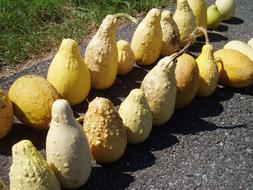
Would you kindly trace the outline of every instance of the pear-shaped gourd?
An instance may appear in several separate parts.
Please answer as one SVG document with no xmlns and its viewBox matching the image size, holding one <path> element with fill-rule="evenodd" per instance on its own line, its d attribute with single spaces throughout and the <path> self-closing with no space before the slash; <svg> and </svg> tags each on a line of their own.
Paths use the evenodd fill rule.
<svg viewBox="0 0 253 190">
<path fill-rule="evenodd" d="M 175 70 L 176 66 L 175 59 L 185 51 L 186 47 L 177 53 L 170 56 L 165 57 L 158 62 L 157 64 L 144 78 L 141 85 L 141 88 L 144 92 L 151 110 L 152 114 L 153 121 L 153 125 L 161 125 L 167 122 L 173 114 L 175 106 L 177 86 L 175 76 Z"/>
<path fill-rule="evenodd" d="M 181 108 L 185 106 L 191 102 L 191 101 L 195 96 L 197 92 L 198 88 L 199 75 L 199 71 L 198 66 L 196 61 L 191 55 L 184 53 L 184 54 L 178 57 L 176 66 L 175 73 L 177 84 L 176 106 L 176 108 Z"/>
<path fill-rule="evenodd" d="M 211 29 L 216 28 L 220 25 L 221 21 L 221 15 L 216 5 L 214 4 L 212 4 L 212 5 L 208 7 L 207 12 L 207 20 L 208 28 Z"/>
<path fill-rule="evenodd" d="M 253 38 L 252 38 L 247 42 L 248 46 L 250 46 L 252 49 L 253 47 Z"/>
<path fill-rule="evenodd" d="M 99 162 L 110 163 L 108 162 L 113 162 L 117 160 L 122 156 L 125 151 L 127 143 L 127 137 L 126 130 L 120 117 L 118 113 L 115 109 L 111 101 L 105 98 L 97 97 L 89 104 L 84 120 L 83 127 L 89 141 L 90 148 L 94 159 Z"/>
<path fill-rule="evenodd" d="M 14 112 L 15 116 L 26 125 L 39 129 L 49 129 L 49 124 L 51 120 L 51 109 L 52 105 L 55 100 L 60 98 L 60 96 L 56 89 L 44 78 L 40 76 L 34 75 L 26 75 L 17 79 L 11 86 L 9 90 L 8 95 L 13 104 Z"/>
<path fill-rule="evenodd" d="M 6 186 L 2 180 L 0 178 L 0 190 L 8 190 L 7 186 Z"/>
<path fill-rule="evenodd" d="M 206 1 L 204 0 L 188 0 L 189 5 L 192 10 L 195 17 L 196 25 L 196 26 L 200 27 L 207 28 L 207 8 Z"/>
<path fill-rule="evenodd" d="M 198 65 L 199 71 L 199 84 L 197 94 L 197 96 L 199 96 L 203 97 L 211 95 L 215 90 L 216 89 L 219 77 L 219 75 L 218 68 L 214 59 L 213 50 L 213 48 L 211 44 L 209 44 L 209 42 L 207 32 L 206 30 L 202 30 L 205 35 L 206 40 L 206 44 L 202 47 L 202 50 L 200 54 L 197 58 L 196 61 Z"/>
<path fill-rule="evenodd" d="M 177 25 L 179 30 L 180 36 L 180 47 L 185 46 L 185 45 L 189 39 L 189 36 L 195 31 L 196 27 L 196 23 L 194 15 L 192 10 L 189 5 L 187 0 L 177 0 L 176 10 L 174 14 L 173 18 Z"/>
<path fill-rule="evenodd" d="M 50 165 L 54 171 L 57 177 L 63 188 L 75 188 L 79 187 L 85 183 L 89 177 L 91 170 L 91 155 L 88 143 L 87 137 L 83 131 L 82 126 L 74 119 L 73 113 L 69 104 L 66 100 L 60 99 L 54 102 L 52 106 L 52 118 L 46 140 L 46 150 L 47 160 Z"/>
<path fill-rule="evenodd" d="M 81 102 L 85 99 L 88 94 L 90 90 L 90 74 L 86 64 L 84 62 L 79 50 L 78 45 L 75 40 L 69 39 L 63 39 L 59 49 L 48 69 L 47 80 L 53 85 L 63 98 L 67 100 L 72 105 L 77 104 Z"/>
<path fill-rule="evenodd" d="M 136 29 L 133 35 L 131 43 L 131 47 L 133 50 L 135 55 L 135 59 L 137 63 L 147 65 L 153 64 L 158 58 L 160 54 L 162 45 L 162 32 L 160 23 L 161 17 L 161 11 L 158 9 L 152 8 L 148 13 Z"/>
<path fill-rule="evenodd" d="M 224 49 L 232 49 L 240 52 L 245 55 L 251 59 L 252 62 L 253 60 L 253 48 L 252 48 L 244 42 L 242 41 L 236 40 L 232 40 L 225 44 Z"/>
<path fill-rule="evenodd" d="M 127 41 L 123 40 L 119 40 L 117 43 L 118 53 L 118 74 L 123 75 L 127 73 L 132 70 L 133 67 L 135 62 L 135 56 L 133 51 L 130 45 Z"/>
<path fill-rule="evenodd" d="M 253 63 L 247 56 L 243 54 L 238 51 L 231 49 L 220 49 L 214 53 L 214 56 L 219 68 L 220 75 L 220 79 L 219 77 L 220 82 L 230 87 L 238 88 L 242 88 L 247 87 L 253 84 Z"/>
<path fill-rule="evenodd" d="M 8 97 L 8 95 L 4 93 L 2 89 L 0 89 L 0 139 L 1 139 L 7 135 L 11 129 L 12 127 L 13 119 L 14 113 L 13 115 L 13 110 L 12 103 Z"/>
<path fill-rule="evenodd" d="M 119 109 L 119 113 L 127 130 L 127 132 L 128 142 L 131 143 L 135 144 L 140 143 L 147 139 L 151 131 L 152 127 L 152 114 L 146 99 L 144 92 L 140 89 L 133 89 L 127 97 L 121 104 Z"/>
<path fill-rule="evenodd" d="M 29 190 L 37 190 L 35 189 L 44 190 L 60 190 L 60 185 L 54 173 L 46 161 L 29 140 L 23 140 L 13 145 L 12 150 L 12 164 L 10 168 L 10 174 L 9 172 L 10 182 L 10 190 L 22 190 L 20 189 Z"/>
<path fill-rule="evenodd" d="M 165 9 L 162 13 L 161 19 L 162 37 L 162 45 L 161 54 L 162 56 L 166 56 L 170 55 L 174 53 L 178 50 L 180 37 L 178 28 L 174 20 L 173 19 L 173 15 L 170 11 L 166 10 Z"/>
</svg>

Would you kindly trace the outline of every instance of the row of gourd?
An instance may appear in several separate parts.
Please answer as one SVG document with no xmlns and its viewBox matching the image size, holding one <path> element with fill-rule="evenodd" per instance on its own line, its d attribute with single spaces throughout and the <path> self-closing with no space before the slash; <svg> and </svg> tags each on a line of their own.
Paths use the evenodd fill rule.
<svg viewBox="0 0 253 190">
<path fill-rule="evenodd" d="M 0 89 L 0 138 L 6 136 L 11 128 L 13 120 L 13 109 L 16 117 L 26 125 L 39 129 L 49 129 L 46 139 L 46 161 L 40 154 L 29 140 L 23 140 L 14 145 L 12 149 L 13 160 L 10 170 L 10 189 L 46 189 L 75 188 L 82 186 L 87 180 L 91 171 L 91 159 L 105 163 L 117 161 L 124 153 L 127 143 L 140 143 L 147 139 L 153 126 L 165 124 L 171 117 L 175 108 L 181 108 L 189 104 L 195 96 L 209 96 L 215 91 L 218 81 L 228 86 L 238 88 L 246 87 L 253 84 L 253 48 L 240 41 L 231 41 L 223 48 L 213 53 L 213 48 L 209 41 L 206 29 L 208 21 L 206 2 L 202 0 L 177 0 L 177 7 L 174 15 L 168 10 L 151 9 L 137 27 L 132 38 L 131 44 L 122 40 L 116 41 L 117 18 L 123 16 L 135 22 L 137 21 L 128 15 L 122 14 L 109 15 L 104 19 L 97 32 L 87 46 L 84 60 L 81 55 L 76 42 L 70 39 L 64 39 L 48 70 L 47 80 L 42 77 L 34 75 L 28 75 L 18 78 L 11 86 L 7 95 Z M 118 113 L 114 108 L 113 104 L 109 99 L 97 97 L 89 103 L 88 109 L 85 115 L 81 117 L 83 128 L 74 117 L 70 105 L 78 104 L 85 100 L 91 88 L 98 89 L 107 89 L 114 83 L 117 74 L 127 74 L 133 67 L 134 63 L 149 65 L 155 63 L 160 55 L 165 56 L 146 74 L 139 89 L 133 89 L 127 97 L 121 104 Z M 205 35 L 206 43 L 197 59 L 184 52 L 198 35 Z M 226 19 L 230 19 L 234 13 L 230 14 Z"/>
</svg>

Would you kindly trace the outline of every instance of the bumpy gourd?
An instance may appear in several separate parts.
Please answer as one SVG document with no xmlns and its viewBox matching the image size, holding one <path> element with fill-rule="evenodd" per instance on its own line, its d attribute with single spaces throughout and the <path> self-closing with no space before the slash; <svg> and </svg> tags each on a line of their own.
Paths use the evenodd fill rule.
<svg viewBox="0 0 253 190">
<path fill-rule="evenodd" d="M 189 39 L 189 36 L 193 33 L 196 28 L 196 23 L 195 18 L 193 12 L 190 7 L 187 1 L 188 0 L 177 0 L 177 4 L 175 13 L 174 14 L 173 18 L 177 25 L 179 30 L 180 36 L 180 47 L 185 46 L 185 45 Z"/>
<path fill-rule="evenodd" d="M 89 104 L 84 120 L 83 127 L 88 139 L 90 147 L 93 157 L 96 161 L 101 162 L 107 163 L 116 161 L 122 156 L 125 151 L 127 143 L 127 137 L 126 130 L 120 117 L 118 113 L 115 109 L 111 101 L 105 98 L 97 97 Z"/>
<path fill-rule="evenodd" d="M 220 49 L 214 53 L 214 56 L 219 68 L 220 76 L 220 82 L 228 86 L 237 88 L 241 88 L 249 86 L 253 84 L 253 63 L 248 57 L 241 53 L 235 50 L 229 49 Z"/>
<path fill-rule="evenodd" d="M 40 129 L 48 129 L 51 118 L 51 107 L 54 101 L 60 98 L 59 94 L 53 86 L 44 78 L 39 76 L 33 75 L 26 75 L 17 79 L 11 86 L 8 93 L 9 97 L 13 104 L 14 112 L 17 118 L 25 124 L 32 127 Z"/>
<path fill-rule="evenodd" d="M 216 89 L 219 77 L 218 67 L 217 66 L 215 62 L 213 52 L 213 48 L 211 44 L 209 44 L 208 36 L 206 30 L 202 30 L 205 35 L 206 40 L 206 44 L 202 47 L 202 50 L 200 54 L 197 58 L 196 60 L 199 70 L 199 84 L 197 94 L 197 96 L 205 97 L 206 96 L 210 96 L 215 90 Z"/>
<path fill-rule="evenodd" d="M 199 73 L 198 65 L 197 65 L 196 61 L 191 55 L 184 53 L 184 54 L 177 58 L 177 62 L 175 71 L 175 75 L 177 83 L 176 105 L 176 108 L 181 108 L 185 106 L 190 103 L 193 98 L 194 98 L 196 94 L 198 89 Z"/>
<path fill-rule="evenodd" d="M 7 186 L 6 186 L 2 180 L 0 178 L 0 190 L 8 190 Z"/>
<path fill-rule="evenodd" d="M 153 64 L 158 58 L 160 54 L 162 45 L 162 32 L 160 23 L 161 15 L 161 11 L 158 9 L 152 8 L 148 13 L 136 29 L 133 35 L 131 43 L 131 48 L 132 48 L 135 55 L 135 59 L 137 63 L 147 65 Z"/>
<path fill-rule="evenodd" d="M 127 97 L 121 104 L 119 109 L 119 113 L 127 130 L 127 132 L 128 142 L 131 143 L 135 144 L 140 143 L 147 139 L 151 131 L 152 127 L 152 114 L 143 91 L 139 89 L 133 89 Z"/>
<path fill-rule="evenodd" d="M 8 97 L 8 95 L 4 93 L 2 89 L 0 89 L 0 139 L 1 139 L 7 135 L 11 129 L 12 128 L 13 118 L 13 110 L 12 103 Z"/>
<path fill-rule="evenodd" d="M 211 29 L 216 28 L 220 25 L 221 21 L 221 15 L 216 5 L 214 4 L 212 4 L 212 5 L 208 7 L 207 12 L 207 20 L 208 28 Z"/>
<path fill-rule="evenodd" d="M 170 55 L 174 53 L 178 50 L 179 46 L 180 35 L 179 32 L 178 28 L 174 20 L 173 19 L 173 15 L 170 11 L 166 10 L 165 9 L 162 13 L 161 19 L 162 37 L 162 45 L 161 54 L 162 56 L 166 56 Z"/>
<path fill-rule="evenodd" d="M 233 16 L 235 12 L 235 1 L 233 0 L 216 0 L 215 2 L 215 6 L 216 5 L 218 9 L 221 14 L 222 18 L 222 20 L 228 20 L 233 17 Z"/>
<path fill-rule="evenodd" d="M 204 0 L 188 0 L 189 5 L 193 12 L 195 18 L 196 26 L 204 28 L 207 28 L 207 8 L 206 1 Z"/>
<path fill-rule="evenodd" d="M 236 40 L 232 40 L 225 44 L 224 49 L 232 49 L 240 52 L 245 55 L 251 59 L 252 62 L 253 60 L 253 48 L 252 48 L 244 42 L 242 41 Z"/>
<path fill-rule="evenodd" d="M 77 104 L 83 101 L 89 93 L 91 84 L 90 74 L 86 64 L 84 62 L 79 50 L 78 45 L 75 40 L 69 39 L 63 39 L 59 49 L 48 69 L 47 80 L 53 85 L 63 98 L 67 100 L 72 105 Z"/>
<path fill-rule="evenodd" d="M 248 46 L 250 46 L 252 49 L 253 47 L 253 38 L 252 38 L 247 42 Z"/>
<path fill-rule="evenodd" d="M 131 71 L 134 65 L 135 61 L 135 56 L 133 51 L 130 45 L 127 41 L 123 40 L 119 40 L 117 43 L 118 55 L 118 69 L 117 73 L 121 75 L 125 75 L 126 74 L 130 71 Z"/>
<path fill-rule="evenodd" d="M 52 106 L 52 118 L 46 140 L 46 154 L 48 163 L 50 164 L 63 188 L 75 188 L 79 187 L 85 183 L 89 177 L 91 172 L 91 155 L 88 143 L 87 137 L 83 131 L 82 126 L 74 119 L 73 113 L 69 104 L 66 100 L 61 99 L 55 101 Z"/>
<path fill-rule="evenodd" d="M 27 189 L 34 190 L 60 190 L 60 185 L 52 170 L 46 161 L 29 140 L 23 140 L 13 145 L 12 150 L 12 157 L 13 157 L 9 175 L 10 179 L 10 190 L 29 190 Z"/>
</svg>

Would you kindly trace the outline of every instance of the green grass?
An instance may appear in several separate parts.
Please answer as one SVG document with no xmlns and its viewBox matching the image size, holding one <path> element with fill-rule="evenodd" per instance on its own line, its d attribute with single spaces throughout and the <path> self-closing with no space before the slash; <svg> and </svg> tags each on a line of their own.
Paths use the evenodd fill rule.
<svg viewBox="0 0 253 190">
<path fill-rule="evenodd" d="M 124 12 L 133 15 L 140 12 L 147 11 L 151 8 L 165 6 L 169 4 L 169 0 L 91 0 L 10 0 L 0 0 L 0 63 L 13 64 L 24 62 L 32 58 L 41 56 L 45 53 L 58 46 L 63 38 L 71 38 L 80 42 L 85 36 L 89 32 L 90 26 L 98 26 L 107 14 L 113 14 L 119 12 Z"/>
</svg>

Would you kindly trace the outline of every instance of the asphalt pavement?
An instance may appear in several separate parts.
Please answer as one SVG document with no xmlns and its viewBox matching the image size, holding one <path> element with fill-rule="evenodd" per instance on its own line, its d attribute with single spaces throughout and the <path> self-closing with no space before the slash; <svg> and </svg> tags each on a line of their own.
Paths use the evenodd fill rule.
<svg viewBox="0 0 253 190">
<path fill-rule="evenodd" d="M 143 143 L 136 145 L 129 145 L 123 157 L 117 162 L 110 164 L 98 164 L 94 162 L 91 175 L 87 183 L 81 189 L 191 189 L 240 190 L 253 189 L 253 86 L 243 89 L 234 89 L 219 85 L 213 96 L 202 98 L 196 98 L 186 107 L 175 112 L 169 122 L 159 127 L 154 127 L 149 138 Z M 253 37 L 253 1 L 241 0 L 236 0 L 236 12 L 233 18 L 229 21 L 222 23 L 216 32 L 209 31 L 209 38 L 215 50 L 220 49 L 229 40 L 235 39 L 246 41 Z M 0 176 L 7 184 L 9 183 L 8 174 L 11 163 L 11 146 L 22 139 L 30 139 L 40 152 L 44 154 L 45 140 L 47 131 L 38 131 L 27 127 L 15 120 L 13 129 L 7 137 L 0 141 Z M 87 100 L 91 101 L 96 96 L 108 97 L 117 108 L 123 99 L 128 95 L 131 89 L 140 87 L 140 83 L 146 74 L 152 67 L 135 66 L 128 75 L 117 77 L 114 85 L 109 89 L 101 91 L 91 90 Z M 14 80 L 26 74 L 37 74 L 45 77 L 51 59 L 37 64 L 0 82 L 0 88 L 7 90 Z M 136 25 L 130 24 L 121 27 L 118 31 L 118 39 L 130 40 Z M 203 44 L 203 39 L 199 39 L 189 50 L 189 54 L 198 55 Z M 73 107 L 74 112 L 80 114 L 88 110 L 86 101 L 81 104 Z M 87 44 L 81 44 L 81 51 L 83 55 Z"/>
</svg>

